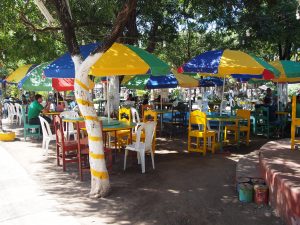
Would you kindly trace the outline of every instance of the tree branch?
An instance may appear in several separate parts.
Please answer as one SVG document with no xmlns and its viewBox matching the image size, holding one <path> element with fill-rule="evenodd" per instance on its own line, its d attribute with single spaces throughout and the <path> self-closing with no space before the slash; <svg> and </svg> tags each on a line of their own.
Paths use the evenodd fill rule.
<svg viewBox="0 0 300 225">
<path fill-rule="evenodd" d="M 61 27 L 52 27 L 38 28 L 32 23 L 28 20 L 28 19 L 24 14 L 23 12 L 19 12 L 19 16 L 22 23 L 26 26 L 33 31 L 37 32 L 41 32 L 54 31 L 61 30 Z"/>
<path fill-rule="evenodd" d="M 136 8 L 137 0 L 128 0 L 124 5 L 121 11 L 119 12 L 115 21 L 114 24 L 111 34 L 104 40 L 103 44 L 97 47 L 92 53 L 93 54 L 95 54 L 99 52 L 106 52 L 112 45 L 120 36 L 122 33 L 128 21 L 131 14 Z"/>
<path fill-rule="evenodd" d="M 48 27 L 40 28 L 35 25 L 27 18 L 23 12 L 19 12 L 19 17 L 22 23 L 31 30 L 35 32 L 50 32 L 55 31 L 62 30 L 62 27 Z M 100 23 L 97 21 L 84 21 L 86 22 L 73 23 L 74 28 L 77 28 L 91 26 L 97 26 L 101 25 L 109 28 L 113 25 L 110 23 Z"/>
</svg>

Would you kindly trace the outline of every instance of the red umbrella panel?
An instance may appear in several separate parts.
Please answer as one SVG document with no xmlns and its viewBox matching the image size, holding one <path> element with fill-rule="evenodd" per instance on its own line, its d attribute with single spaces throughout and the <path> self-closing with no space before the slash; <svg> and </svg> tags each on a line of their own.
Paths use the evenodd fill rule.
<svg viewBox="0 0 300 225">
<path fill-rule="evenodd" d="M 74 79 L 68 78 L 53 78 L 52 81 L 52 86 L 55 90 L 60 91 L 69 91 L 74 90 Z"/>
</svg>

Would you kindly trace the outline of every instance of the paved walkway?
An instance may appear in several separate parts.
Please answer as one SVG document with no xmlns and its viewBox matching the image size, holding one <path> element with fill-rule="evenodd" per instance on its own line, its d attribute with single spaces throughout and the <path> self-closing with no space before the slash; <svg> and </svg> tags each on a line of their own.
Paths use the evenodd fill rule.
<svg viewBox="0 0 300 225">
<path fill-rule="evenodd" d="M 0 146 L 0 188 L 0 224 L 3 225 L 66 225 L 75 225 L 79 224 L 74 218 L 58 208 L 58 203 L 39 187 L 37 183 L 33 181 L 29 175 L 25 170 L 4 148 Z"/>
</svg>

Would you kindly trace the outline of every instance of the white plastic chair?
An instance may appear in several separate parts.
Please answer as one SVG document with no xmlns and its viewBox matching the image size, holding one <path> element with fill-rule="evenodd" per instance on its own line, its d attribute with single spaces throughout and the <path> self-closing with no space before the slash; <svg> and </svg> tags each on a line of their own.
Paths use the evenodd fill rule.
<svg viewBox="0 0 300 225">
<path fill-rule="evenodd" d="M 14 104 L 10 103 L 9 105 L 8 103 L 8 116 L 10 123 L 14 124 L 12 123 L 16 122 L 17 124 L 18 117 L 17 119 L 17 114 Z"/>
<path fill-rule="evenodd" d="M 64 132 L 66 140 L 70 140 L 70 136 L 73 135 L 75 140 L 77 140 L 77 132 L 74 128 L 74 124 L 71 122 L 69 122 L 65 124 L 64 128 Z M 65 112 L 61 112 L 60 115 L 61 118 L 78 118 L 79 116 L 77 112 L 73 111 L 63 111 Z"/>
<path fill-rule="evenodd" d="M 228 102 L 224 100 L 223 100 L 220 105 L 220 115 L 227 114 L 226 110 L 227 104 Z"/>
<path fill-rule="evenodd" d="M 56 141 L 56 137 L 54 133 L 53 135 L 49 124 L 43 117 L 39 116 L 40 121 L 43 134 L 43 138 L 42 147 L 45 151 L 45 155 L 48 156 L 48 150 L 50 141 Z"/>
<path fill-rule="evenodd" d="M 141 122 L 140 119 L 138 112 L 134 107 L 129 108 L 131 109 L 132 119 L 133 123 L 140 123 Z"/>
<path fill-rule="evenodd" d="M 17 116 L 17 123 L 18 121 L 20 126 L 22 123 L 22 107 L 19 103 L 15 103 L 15 107 Z"/>
<path fill-rule="evenodd" d="M 124 167 L 124 171 L 126 168 L 126 163 L 128 152 L 129 151 L 133 151 L 137 152 L 138 162 L 138 164 L 141 164 L 142 172 L 143 173 L 145 173 L 145 154 L 146 152 L 150 152 L 152 161 L 152 165 L 153 169 L 155 169 L 154 160 L 154 154 L 152 150 L 152 146 L 154 134 L 156 126 L 156 122 L 152 121 L 150 122 L 143 123 L 138 127 L 136 135 L 136 142 L 132 142 L 134 143 L 129 145 L 125 147 Z M 145 133 L 145 142 L 141 142 L 141 136 L 143 129 Z"/>
</svg>

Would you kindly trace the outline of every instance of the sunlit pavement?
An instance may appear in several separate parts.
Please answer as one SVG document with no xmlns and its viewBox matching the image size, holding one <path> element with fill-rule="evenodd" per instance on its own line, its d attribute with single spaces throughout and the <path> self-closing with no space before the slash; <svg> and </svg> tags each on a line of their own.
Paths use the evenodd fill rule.
<svg viewBox="0 0 300 225">
<path fill-rule="evenodd" d="M 57 202 L 44 192 L 40 188 L 37 183 L 33 181 L 27 172 L 20 165 L 4 148 L 0 146 L 0 188 L 0 224 L 3 225 L 36 225 L 61 225 L 68 225 L 70 224 L 75 225 L 79 224 L 74 218 L 61 210 L 57 206 Z"/>
</svg>

